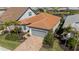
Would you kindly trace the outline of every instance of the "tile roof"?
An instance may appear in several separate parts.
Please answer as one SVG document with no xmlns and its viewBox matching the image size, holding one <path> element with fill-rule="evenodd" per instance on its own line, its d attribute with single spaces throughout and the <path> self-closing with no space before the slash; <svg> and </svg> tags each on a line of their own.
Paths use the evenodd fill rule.
<svg viewBox="0 0 79 59">
<path fill-rule="evenodd" d="M 27 19 L 20 20 L 21 24 L 29 24 L 27 26 L 35 28 L 44 29 L 48 30 L 52 29 L 60 20 L 62 18 L 54 15 L 52 15 L 45 13 L 41 13 L 37 15 Z"/>
<path fill-rule="evenodd" d="M 0 18 L 0 21 L 9 20 L 18 20 L 19 18 L 20 17 L 21 17 L 23 13 L 28 9 L 24 7 L 11 7 L 7 8 L 7 9 Z"/>
</svg>

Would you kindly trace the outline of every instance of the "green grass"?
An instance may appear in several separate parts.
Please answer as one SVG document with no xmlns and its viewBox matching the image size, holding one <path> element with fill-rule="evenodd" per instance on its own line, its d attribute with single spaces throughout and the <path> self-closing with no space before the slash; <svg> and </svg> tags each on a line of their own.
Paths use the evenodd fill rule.
<svg viewBox="0 0 79 59">
<path fill-rule="evenodd" d="M 63 50 L 60 45 L 59 42 L 59 40 L 55 40 L 53 47 L 53 50 L 56 51 L 63 51 Z"/>
<path fill-rule="evenodd" d="M 20 43 L 19 41 L 15 41 L 7 40 L 5 38 L 6 35 L 0 35 L 0 46 L 1 46 L 8 49 L 12 50 L 16 48 Z"/>
<path fill-rule="evenodd" d="M 51 48 L 47 48 L 43 47 L 39 50 L 42 51 L 62 51 L 64 50 L 60 47 L 59 40 L 56 39 L 54 42 L 53 47 Z"/>
<path fill-rule="evenodd" d="M 69 11 L 65 11 L 59 12 L 61 11 L 57 12 L 51 12 L 54 14 L 79 14 L 79 10 L 67 10 Z"/>
<path fill-rule="evenodd" d="M 79 14 L 79 10 L 70 10 L 70 12 L 69 10 L 70 14 Z"/>
</svg>

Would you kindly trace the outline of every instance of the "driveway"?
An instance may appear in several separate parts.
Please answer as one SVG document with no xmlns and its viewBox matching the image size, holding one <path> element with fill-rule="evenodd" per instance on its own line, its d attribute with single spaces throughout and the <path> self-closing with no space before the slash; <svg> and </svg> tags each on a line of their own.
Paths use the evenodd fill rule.
<svg viewBox="0 0 79 59">
<path fill-rule="evenodd" d="M 10 50 L 0 46 L 0 51 L 10 51 Z"/>
<path fill-rule="evenodd" d="M 39 51 L 42 45 L 43 39 L 43 38 L 35 36 L 32 36 L 30 37 L 23 42 L 22 44 L 17 47 L 14 51 Z"/>
</svg>

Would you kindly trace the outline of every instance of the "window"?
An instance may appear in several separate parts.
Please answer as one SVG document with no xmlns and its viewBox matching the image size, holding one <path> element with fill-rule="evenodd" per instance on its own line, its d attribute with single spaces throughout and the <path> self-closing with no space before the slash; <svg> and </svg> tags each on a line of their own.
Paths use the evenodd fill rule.
<svg viewBox="0 0 79 59">
<path fill-rule="evenodd" d="M 26 30 L 26 26 L 24 24 L 23 28 L 24 26 L 24 30 Z"/>
<path fill-rule="evenodd" d="M 29 12 L 29 16 L 33 15 L 31 14 L 33 13 Z"/>
</svg>

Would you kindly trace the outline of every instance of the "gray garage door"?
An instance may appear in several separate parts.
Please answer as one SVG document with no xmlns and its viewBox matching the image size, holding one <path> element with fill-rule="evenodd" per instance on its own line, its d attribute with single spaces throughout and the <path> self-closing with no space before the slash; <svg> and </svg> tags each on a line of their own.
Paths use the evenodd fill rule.
<svg viewBox="0 0 79 59">
<path fill-rule="evenodd" d="M 36 29 L 32 29 L 32 35 L 38 36 L 41 37 L 45 37 L 45 36 L 47 33 L 47 31 L 43 30 Z"/>
</svg>

